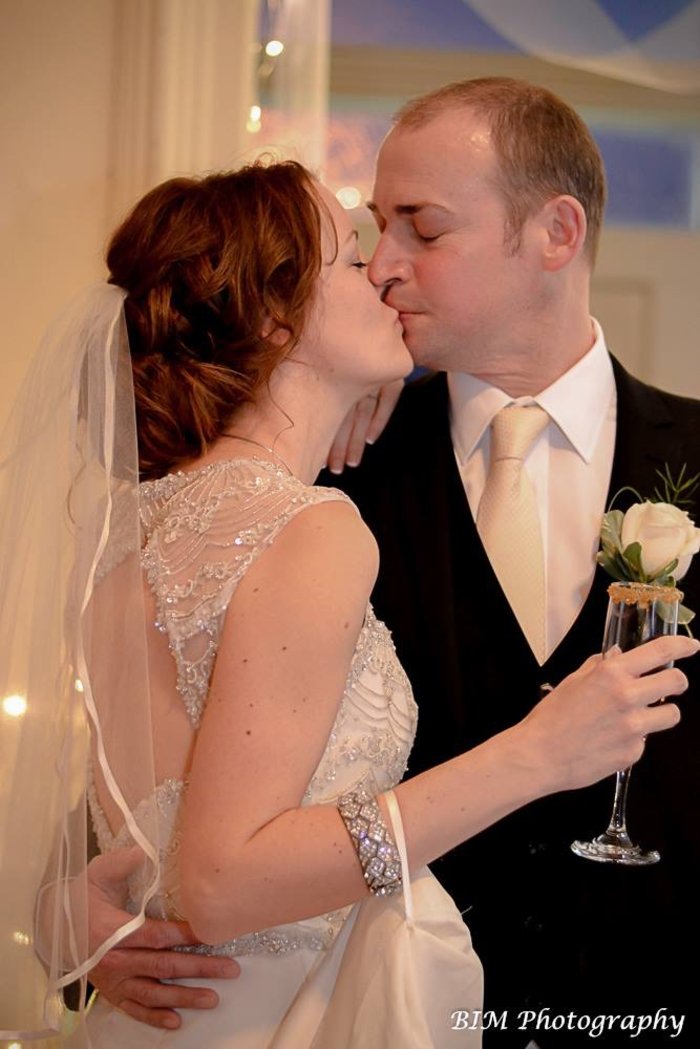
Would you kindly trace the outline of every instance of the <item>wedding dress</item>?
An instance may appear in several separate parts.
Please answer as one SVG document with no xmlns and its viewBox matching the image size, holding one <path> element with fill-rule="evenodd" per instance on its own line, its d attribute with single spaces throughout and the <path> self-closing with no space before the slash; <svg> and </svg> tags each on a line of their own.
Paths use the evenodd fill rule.
<svg viewBox="0 0 700 1049">
<path fill-rule="evenodd" d="M 146 1047 L 166 1045 L 184 1049 L 307 1049 L 337 1049 L 344 1046 L 383 1049 L 480 1044 L 479 1033 L 453 1029 L 452 1012 L 481 1008 L 481 970 L 467 931 L 452 901 L 425 867 L 411 878 L 414 914 L 407 923 L 402 896 L 371 898 L 338 911 L 245 935 L 229 943 L 191 948 L 199 952 L 237 957 L 241 965 L 241 977 L 228 981 L 187 981 L 194 986 L 213 986 L 221 1002 L 215 1010 L 182 1011 L 182 1027 L 175 1032 L 158 1030 L 136 1022 L 98 997 L 87 1020 L 90 1040 L 95 1047 Z M 279 466 L 256 458 L 221 462 L 142 483 L 139 497 L 144 539 L 141 562 L 156 607 L 156 630 L 165 635 L 176 666 L 178 692 L 195 734 L 202 718 L 226 609 L 242 577 L 295 516 L 311 505 L 348 498 L 336 490 L 305 486 Z M 387 629 L 368 606 L 336 717 L 323 754 L 303 797 L 303 805 L 330 803 L 358 784 L 370 784 L 373 792 L 387 791 L 398 783 L 405 771 L 416 728 L 416 705 Z M 135 810 L 136 822 L 151 833 L 157 824 L 161 863 L 160 888 L 147 907 L 151 918 L 176 917 L 172 901 L 177 898 L 181 805 L 187 788 L 184 770 L 173 770 Z M 113 836 L 93 781 L 88 795 L 101 852 L 132 843 L 126 827 Z M 444 951 L 450 966 L 459 970 L 456 980 L 445 970 Z M 120 561 L 118 541 L 111 557 L 112 568 Z M 144 886 L 131 884 L 131 895 L 138 899 Z"/>
</svg>

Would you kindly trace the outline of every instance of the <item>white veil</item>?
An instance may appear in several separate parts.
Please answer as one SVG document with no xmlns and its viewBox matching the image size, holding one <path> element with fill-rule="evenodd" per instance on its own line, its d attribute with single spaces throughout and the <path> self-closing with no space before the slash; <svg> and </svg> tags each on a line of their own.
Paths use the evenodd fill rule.
<svg viewBox="0 0 700 1049">
<path fill-rule="evenodd" d="M 143 585 L 139 559 L 138 464 L 132 376 L 121 289 L 103 283 L 82 294 L 49 330 L 32 365 L 0 446 L 0 865 L 0 1039 L 36 1039 L 62 1032 L 68 1045 L 87 1045 L 82 1012 L 69 1012 L 63 1005 L 62 988 L 79 979 L 84 996 L 87 971 L 105 951 L 140 923 L 158 877 L 158 842 L 136 823 L 138 802 L 151 794 L 154 783 Z M 98 942 L 89 942 L 87 920 L 86 789 L 92 767 L 100 801 L 114 834 L 119 829 L 145 853 L 136 891 L 131 890 L 133 919 Z"/>
</svg>

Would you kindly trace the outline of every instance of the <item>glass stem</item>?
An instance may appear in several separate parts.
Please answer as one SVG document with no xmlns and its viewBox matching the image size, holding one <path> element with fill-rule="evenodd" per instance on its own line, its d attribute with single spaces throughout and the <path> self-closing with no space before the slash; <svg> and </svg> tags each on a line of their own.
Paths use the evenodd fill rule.
<svg viewBox="0 0 700 1049">
<path fill-rule="evenodd" d="M 616 785 L 612 813 L 607 833 L 621 839 L 627 839 L 626 816 L 626 808 L 628 788 L 631 768 L 629 767 L 618 772 L 616 776 Z"/>
</svg>

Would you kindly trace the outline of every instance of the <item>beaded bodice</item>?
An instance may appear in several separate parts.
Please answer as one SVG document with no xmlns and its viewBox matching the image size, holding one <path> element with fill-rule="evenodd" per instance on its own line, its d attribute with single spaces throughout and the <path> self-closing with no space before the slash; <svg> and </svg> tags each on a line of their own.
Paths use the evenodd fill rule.
<svg viewBox="0 0 700 1049">
<path fill-rule="evenodd" d="M 234 591 L 251 565 L 273 542 L 285 525 L 308 506 L 331 500 L 350 501 L 336 489 L 308 487 L 278 466 L 255 458 L 220 462 L 189 472 L 175 473 L 140 486 L 140 511 L 144 532 L 142 564 L 156 603 L 156 628 L 166 636 L 176 665 L 178 691 L 195 733 L 203 715 L 225 613 Z M 361 781 L 372 780 L 379 791 L 394 786 L 403 775 L 415 733 L 417 714 L 409 683 L 399 663 L 389 632 L 368 605 L 337 714 L 324 752 L 306 790 L 302 804 L 328 803 Z M 177 860 L 180 810 L 187 780 L 183 777 L 167 779 L 135 811 L 136 820 L 146 829 L 156 823 L 161 847 L 162 891 L 149 902 L 149 914 L 160 918 L 174 915 L 170 900 L 177 895 Z M 320 950 L 329 945 L 339 930 L 346 912 L 336 913 L 256 933 L 216 948 L 216 953 L 241 954 L 265 951 L 279 953 L 305 946 Z M 101 852 L 131 842 L 126 828 L 113 837 L 93 789 L 89 790 L 92 814 Z"/>
</svg>

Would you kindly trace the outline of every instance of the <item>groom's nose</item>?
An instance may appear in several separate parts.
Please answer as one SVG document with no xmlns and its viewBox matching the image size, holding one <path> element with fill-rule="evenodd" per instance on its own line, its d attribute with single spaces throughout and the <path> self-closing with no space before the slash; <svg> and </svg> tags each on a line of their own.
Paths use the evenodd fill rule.
<svg viewBox="0 0 700 1049">
<path fill-rule="evenodd" d="M 386 230 L 380 234 L 377 244 L 370 260 L 367 272 L 370 280 L 375 286 L 383 289 L 382 296 L 386 293 L 386 289 L 392 284 L 405 281 L 408 276 L 408 262 L 391 235 Z"/>
</svg>

